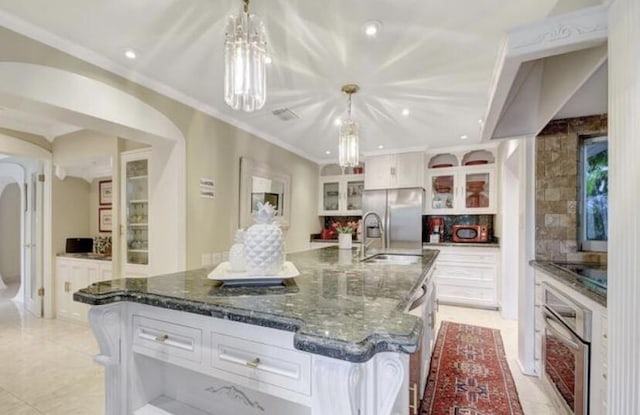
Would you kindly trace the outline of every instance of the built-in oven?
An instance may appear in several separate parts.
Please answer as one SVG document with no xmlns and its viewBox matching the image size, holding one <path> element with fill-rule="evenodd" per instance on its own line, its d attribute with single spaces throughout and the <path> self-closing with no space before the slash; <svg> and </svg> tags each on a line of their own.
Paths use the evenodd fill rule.
<svg viewBox="0 0 640 415">
<path fill-rule="evenodd" d="M 544 300 L 542 310 L 544 322 L 544 331 L 542 345 L 543 374 L 545 379 L 556 393 L 568 413 L 578 415 L 589 415 L 589 383 L 590 361 L 591 323 L 591 311 L 571 298 L 547 284 L 543 284 L 543 292 Z"/>
</svg>

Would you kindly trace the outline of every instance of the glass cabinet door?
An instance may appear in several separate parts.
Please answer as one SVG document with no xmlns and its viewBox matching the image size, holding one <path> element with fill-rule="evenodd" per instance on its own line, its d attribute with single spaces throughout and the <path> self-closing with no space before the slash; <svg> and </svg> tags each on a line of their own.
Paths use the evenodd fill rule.
<svg viewBox="0 0 640 415">
<path fill-rule="evenodd" d="M 485 209 L 490 207 L 490 194 L 491 190 L 490 185 L 490 174 L 487 172 L 479 172 L 477 173 L 466 173 L 464 177 L 465 190 L 464 207 L 467 209 Z"/>
<path fill-rule="evenodd" d="M 148 188 L 148 160 L 144 159 L 126 162 L 126 173 L 126 253 L 126 260 L 128 264 L 145 265 L 149 264 L 148 216 L 149 195 Z"/>
<path fill-rule="evenodd" d="M 323 183 L 322 205 L 324 211 L 339 211 L 340 207 L 340 183 L 336 181 L 337 182 L 327 182 Z"/>
<path fill-rule="evenodd" d="M 455 183 L 455 173 L 450 174 L 436 175 L 431 176 L 430 181 L 431 179 L 430 187 L 431 191 L 430 198 L 431 209 L 436 210 L 450 210 L 454 209 Z"/>
<path fill-rule="evenodd" d="M 347 203 L 346 210 L 351 211 L 362 211 L 362 199 L 364 188 L 364 181 L 362 180 L 353 181 L 349 180 L 346 187 L 346 199 Z"/>
</svg>

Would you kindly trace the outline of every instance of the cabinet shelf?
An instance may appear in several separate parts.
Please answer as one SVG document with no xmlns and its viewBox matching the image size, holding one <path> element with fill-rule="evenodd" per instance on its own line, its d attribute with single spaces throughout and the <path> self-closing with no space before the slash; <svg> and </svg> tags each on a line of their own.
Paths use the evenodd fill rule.
<svg viewBox="0 0 640 415">
<path fill-rule="evenodd" d="M 131 253 L 148 253 L 148 249 L 128 249 L 128 252 Z"/>
<path fill-rule="evenodd" d="M 148 223 L 128 223 L 127 226 L 132 227 L 136 227 L 140 228 L 144 227 L 148 227 Z"/>
<path fill-rule="evenodd" d="M 139 176 L 133 176 L 125 178 L 128 180 L 140 180 L 147 179 L 148 177 L 148 175 L 137 175 Z"/>
<path fill-rule="evenodd" d="M 202 411 L 179 401 L 168 398 L 169 397 L 161 396 L 160 397 L 147 404 L 132 413 L 135 415 L 214 415 L 210 413 Z"/>
<path fill-rule="evenodd" d="M 129 204 L 137 204 L 148 203 L 148 199 L 133 199 L 128 201 Z"/>
</svg>

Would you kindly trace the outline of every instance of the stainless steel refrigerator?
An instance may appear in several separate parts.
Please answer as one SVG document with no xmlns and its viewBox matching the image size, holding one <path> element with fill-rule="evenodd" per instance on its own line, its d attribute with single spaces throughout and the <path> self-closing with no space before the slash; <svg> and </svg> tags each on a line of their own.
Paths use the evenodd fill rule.
<svg viewBox="0 0 640 415">
<path fill-rule="evenodd" d="M 374 215 L 369 215 L 363 225 L 363 232 L 367 232 L 367 244 L 371 241 L 370 249 L 381 252 L 383 239 L 386 243 L 386 250 L 394 252 L 417 253 L 422 253 L 422 221 L 425 193 L 423 188 L 407 188 L 403 189 L 368 190 L 363 193 L 363 215 L 371 211 L 376 212 L 382 220 L 384 234 L 379 234 L 377 220 Z"/>
</svg>

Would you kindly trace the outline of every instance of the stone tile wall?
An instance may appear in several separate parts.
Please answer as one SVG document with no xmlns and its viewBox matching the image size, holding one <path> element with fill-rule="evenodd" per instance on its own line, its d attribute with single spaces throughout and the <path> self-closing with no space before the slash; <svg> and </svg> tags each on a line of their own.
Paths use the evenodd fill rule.
<svg viewBox="0 0 640 415">
<path fill-rule="evenodd" d="M 579 215 L 578 193 L 579 189 L 579 148 L 580 136 L 593 136 L 607 133 L 607 114 L 593 116 L 559 120 L 555 120 L 549 123 L 537 138 L 536 147 L 536 259 L 575 262 L 606 262 L 606 253 L 579 251 L 578 225 Z"/>
</svg>

